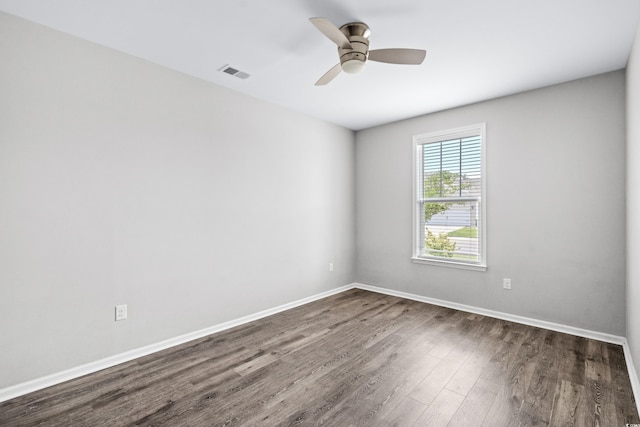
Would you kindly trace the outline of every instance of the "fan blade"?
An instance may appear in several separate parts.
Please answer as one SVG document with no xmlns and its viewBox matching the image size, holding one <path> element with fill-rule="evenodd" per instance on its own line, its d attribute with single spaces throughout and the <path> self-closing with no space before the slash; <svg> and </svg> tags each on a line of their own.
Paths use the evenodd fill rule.
<svg viewBox="0 0 640 427">
<path fill-rule="evenodd" d="M 422 63 L 426 55 L 426 50 L 395 48 L 391 49 L 378 49 L 369 51 L 368 59 L 373 61 L 396 64 L 408 64 L 417 65 Z"/>
<path fill-rule="evenodd" d="M 321 32 L 338 46 L 342 48 L 347 48 L 351 49 L 352 47 L 349 41 L 345 35 L 331 22 L 325 18 L 309 18 L 310 22 Z"/>
<path fill-rule="evenodd" d="M 341 70 L 341 64 L 337 64 L 324 74 L 315 84 L 315 86 L 320 86 L 325 85 L 332 81 L 336 76 L 340 74 Z"/>
</svg>

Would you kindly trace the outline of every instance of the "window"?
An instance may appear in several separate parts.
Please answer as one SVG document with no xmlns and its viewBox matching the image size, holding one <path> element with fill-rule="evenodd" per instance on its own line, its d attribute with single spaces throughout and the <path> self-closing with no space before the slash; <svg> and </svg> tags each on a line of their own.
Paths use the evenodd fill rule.
<svg viewBox="0 0 640 427">
<path fill-rule="evenodd" d="M 486 248 L 485 205 L 484 201 L 485 185 L 484 157 L 485 125 L 480 124 L 446 131 L 427 134 L 414 137 L 415 156 L 414 227 L 414 262 L 450 266 L 485 271 L 486 267 Z"/>
</svg>

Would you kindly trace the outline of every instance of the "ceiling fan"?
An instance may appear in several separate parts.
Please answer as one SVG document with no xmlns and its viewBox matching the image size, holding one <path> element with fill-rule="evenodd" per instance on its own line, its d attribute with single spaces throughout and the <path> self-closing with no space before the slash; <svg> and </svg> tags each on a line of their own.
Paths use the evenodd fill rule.
<svg viewBox="0 0 640 427">
<path fill-rule="evenodd" d="M 369 41 L 370 29 L 365 23 L 359 22 L 348 23 L 338 28 L 329 19 L 317 17 L 319 18 L 310 18 L 310 22 L 322 33 L 338 46 L 340 62 L 324 74 L 315 84 L 317 86 L 326 85 L 336 77 L 342 71 L 352 74 L 361 72 L 367 60 L 395 64 L 410 64 L 417 65 L 422 63 L 426 55 L 426 50 L 398 48 L 369 50 Z"/>
</svg>

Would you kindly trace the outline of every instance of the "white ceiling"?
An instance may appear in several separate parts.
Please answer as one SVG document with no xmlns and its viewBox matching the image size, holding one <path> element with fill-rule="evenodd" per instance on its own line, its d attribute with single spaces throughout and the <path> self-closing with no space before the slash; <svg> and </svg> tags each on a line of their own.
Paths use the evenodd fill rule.
<svg viewBox="0 0 640 427">
<path fill-rule="evenodd" d="M 640 2 L 636 0 L 339 0 L 93 0 L 0 0 L 0 10 L 250 95 L 354 130 L 623 68 L 626 64 L 640 13 Z M 317 16 L 326 17 L 339 26 L 347 22 L 363 21 L 371 28 L 370 44 L 372 49 L 399 47 L 427 49 L 427 57 L 421 66 L 394 65 L 370 62 L 360 75 L 348 75 L 343 73 L 326 87 L 315 87 L 314 82 L 338 61 L 336 47 L 307 20 Z M 226 63 L 252 75 L 244 80 L 216 71 Z"/>
</svg>

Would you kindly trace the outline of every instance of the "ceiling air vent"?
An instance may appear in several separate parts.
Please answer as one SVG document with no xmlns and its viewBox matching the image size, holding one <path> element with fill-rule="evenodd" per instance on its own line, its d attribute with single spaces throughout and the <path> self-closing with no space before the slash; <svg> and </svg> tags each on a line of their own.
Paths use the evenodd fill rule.
<svg viewBox="0 0 640 427">
<path fill-rule="evenodd" d="M 246 79 L 251 76 L 249 74 L 239 70 L 232 67 L 227 64 L 220 68 L 219 71 L 221 71 L 230 75 L 232 75 L 241 79 Z"/>
</svg>

